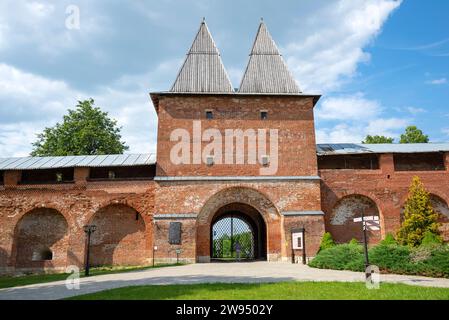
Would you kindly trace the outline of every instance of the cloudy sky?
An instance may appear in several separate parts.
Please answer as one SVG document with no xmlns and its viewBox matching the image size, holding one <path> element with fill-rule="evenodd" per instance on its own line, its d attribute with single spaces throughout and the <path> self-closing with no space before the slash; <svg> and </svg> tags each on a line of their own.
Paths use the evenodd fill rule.
<svg viewBox="0 0 449 320">
<path fill-rule="evenodd" d="M 192 0 L 187 1 L 159 0 L 155 1 L 75 0 L 42 1 L 0 0 L 0 157 L 28 155 L 37 133 L 61 120 L 67 109 L 75 106 L 77 100 L 91 98 L 123 126 L 123 136 L 132 153 L 155 151 L 156 115 L 148 95 L 150 91 L 169 89 L 199 26 L 201 19 L 205 17 L 235 88 L 239 84 L 259 22 L 263 18 L 304 93 L 320 93 L 324 96 L 315 109 L 318 142 L 360 142 L 366 134 L 381 134 L 398 137 L 407 125 L 415 124 L 429 134 L 432 142 L 449 141 L 449 1 L 393 0 L 286 0 L 270 1 Z M 79 29 L 71 27 L 71 5 L 78 6 L 80 15 Z"/>
</svg>

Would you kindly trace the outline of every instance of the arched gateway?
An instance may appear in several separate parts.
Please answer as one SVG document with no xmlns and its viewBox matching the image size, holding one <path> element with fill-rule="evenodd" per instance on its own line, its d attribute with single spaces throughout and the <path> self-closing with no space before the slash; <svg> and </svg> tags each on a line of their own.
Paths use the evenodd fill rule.
<svg viewBox="0 0 449 320">
<path fill-rule="evenodd" d="M 257 190 L 244 187 L 233 187 L 221 191 L 212 196 L 206 203 L 199 214 L 197 222 L 197 237 L 196 253 L 198 262 L 209 262 L 210 260 L 233 261 L 263 260 L 268 259 L 272 256 L 279 256 L 281 243 L 279 237 L 281 225 L 280 215 L 275 207 L 269 199 Z"/>
<path fill-rule="evenodd" d="M 232 203 L 221 208 L 215 215 L 211 224 L 211 250 L 210 255 L 212 260 L 229 261 L 242 261 L 266 259 L 266 228 L 264 220 L 258 211 L 254 208 L 248 205 L 240 203 Z"/>
</svg>

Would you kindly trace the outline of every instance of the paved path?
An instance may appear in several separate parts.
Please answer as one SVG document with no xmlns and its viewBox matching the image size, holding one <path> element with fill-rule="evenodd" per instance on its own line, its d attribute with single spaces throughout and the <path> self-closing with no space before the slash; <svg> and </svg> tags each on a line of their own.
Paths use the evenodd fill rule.
<svg viewBox="0 0 449 320">
<path fill-rule="evenodd" d="M 222 263 L 196 264 L 173 267 L 167 267 L 148 270 L 90 277 L 80 279 L 80 290 L 68 290 L 65 285 L 65 281 L 59 281 L 50 283 L 38 284 L 0 290 L 0 300 L 11 300 L 24 299 L 28 300 L 43 299 L 60 299 L 82 294 L 91 293 L 119 287 L 142 285 L 191 284 L 200 283 L 249 283 L 295 281 L 364 281 L 364 274 L 359 272 L 314 269 L 300 264 L 265 262 L 255 262 L 251 263 Z M 449 288 L 449 279 L 431 278 L 416 276 L 394 275 L 381 275 L 381 282 L 401 283 L 421 286 L 444 287 Z"/>
</svg>

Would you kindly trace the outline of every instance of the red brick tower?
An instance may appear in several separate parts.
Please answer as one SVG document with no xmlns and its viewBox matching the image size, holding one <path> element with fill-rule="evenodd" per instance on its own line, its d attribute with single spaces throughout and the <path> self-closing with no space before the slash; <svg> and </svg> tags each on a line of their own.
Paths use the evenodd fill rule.
<svg viewBox="0 0 449 320">
<path fill-rule="evenodd" d="M 193 261 L 206 262 L 212 259 L 233 259 L 243 254 L 244 258 L 274 260 L 287 259 L 291 254 L 291 229 L 306 228 L 307 256 L 314 256 L 324 229 L 323 215 L 320 205 L 320 181 L 317 170 L 313 109 L 320 96 L 303 94 L 290 73 L 264 23 L 260 24 L 247 67 L 238 92 L 233 89 L 223 65 L 218 51 L 206 25 L 203 21 L 173 86 L 170 91 L 150 93 L 158 115 L 158 134 L 154 240 L 157 247 L 156 260 L 171 260 L 180 252 L 182 258 Z M 250 244 L 242 248 L 242 234 L 248 234 Z M 180 239 L 176 239 L 177 230 L 181 230 Z"/>
</svg>

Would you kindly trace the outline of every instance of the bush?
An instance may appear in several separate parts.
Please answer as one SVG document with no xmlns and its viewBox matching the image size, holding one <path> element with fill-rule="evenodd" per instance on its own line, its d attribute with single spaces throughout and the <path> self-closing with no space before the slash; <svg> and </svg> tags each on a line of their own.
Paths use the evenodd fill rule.
<svg viewBox="0 0 449 320">
<path fill-rule="evenodd" d="M 385 239 L 380 242 L 381 244 L 386 245 L 396 245 L 397 243 L 397 242 L 394 237 L 393 234 L 389 233 L 385 236 Z"/>
<path fill-rule="evenodd" d="M 336 245 L 333 239 L 331 234 L 329 232 L 325 232 L 321 240 L 321 241 L 318 253 L 319 252 L 321 252 L 323 250 L 331 248 L 335 246 Z"/>
<path fill-rule="evenodd" d="M 378 266 L 381 270 L 389 272 L 404 273 L 407 269 L 407 265 L 410 261 L 410 250 L 411 250 L 408 246 L 404 246 L 393 244 L 381 244 L 374 247 L 369 251 L 370 263 Z"/>
<path fill-rule="evenodd" d="M 349 243 L 351 245 L 359 245 L 359 241 L 357 239 L 353 238 Z"/>
<path fill-rule="evenodd" d="M 442 244 L 443 244 L 443 242 L 442 237 L 436 234 L 429 231 L 426 231 L 424 234 L 423 240 L 422 241 L 421 246 L 438 246 Z"/>
<path fill-rule="evenodd" d="M 364 271 L 363 249 L 360 245 L 346 244 L 341 245 L 335 245 L 332 247 L 321 251 L 309 264 L 312 268 L 313 267 L 324 269 L 349 270 L 358 271 Z"/>
<path fill-rule="evenodd" d="M 416 247 L 421 245 L 425 234 L 430 232 L 438 236 L 439 230 L 438 215 L 433 208 L 431 202 L 429 193 L 425 190 L 424 186 L 419 177 L 415 176 L 409 189 L 408 197 L 404 206 L 404 220 L 402 223 L 400 228 L 397 233 L 398 242 L 403 245 L 407 245 L 411 247 Z"/>
<path fill-rule="evenodd" d="M 382 272 L 402 274 L 419 275 L 438 277 L 445 277 L 449 278 L 449 246 L 443 245 L 421 246 L 417 248 L 395 244 L 387 244 L 391 243 L 390 239 L 370 249 L 369 252 L 370 263 L 379 267 Z M 308 264 L 312 267 L 327 269 L 362 271 L 364 270 L 364 260 L 363 247 L 351 241 L 350 244 L 335 245 L 335 246 L 322 251 Z"/>
<path fill-rule="evenodd" d="M 427 276 L 438 277 L 444 277 L 449 278 L 449 247 L 446 245 L 442 245 L 431 249 L 431 254 L 429 258 L 425 260 L 419 262 L 416 267 L 420 274 Z"/>
</svg>

